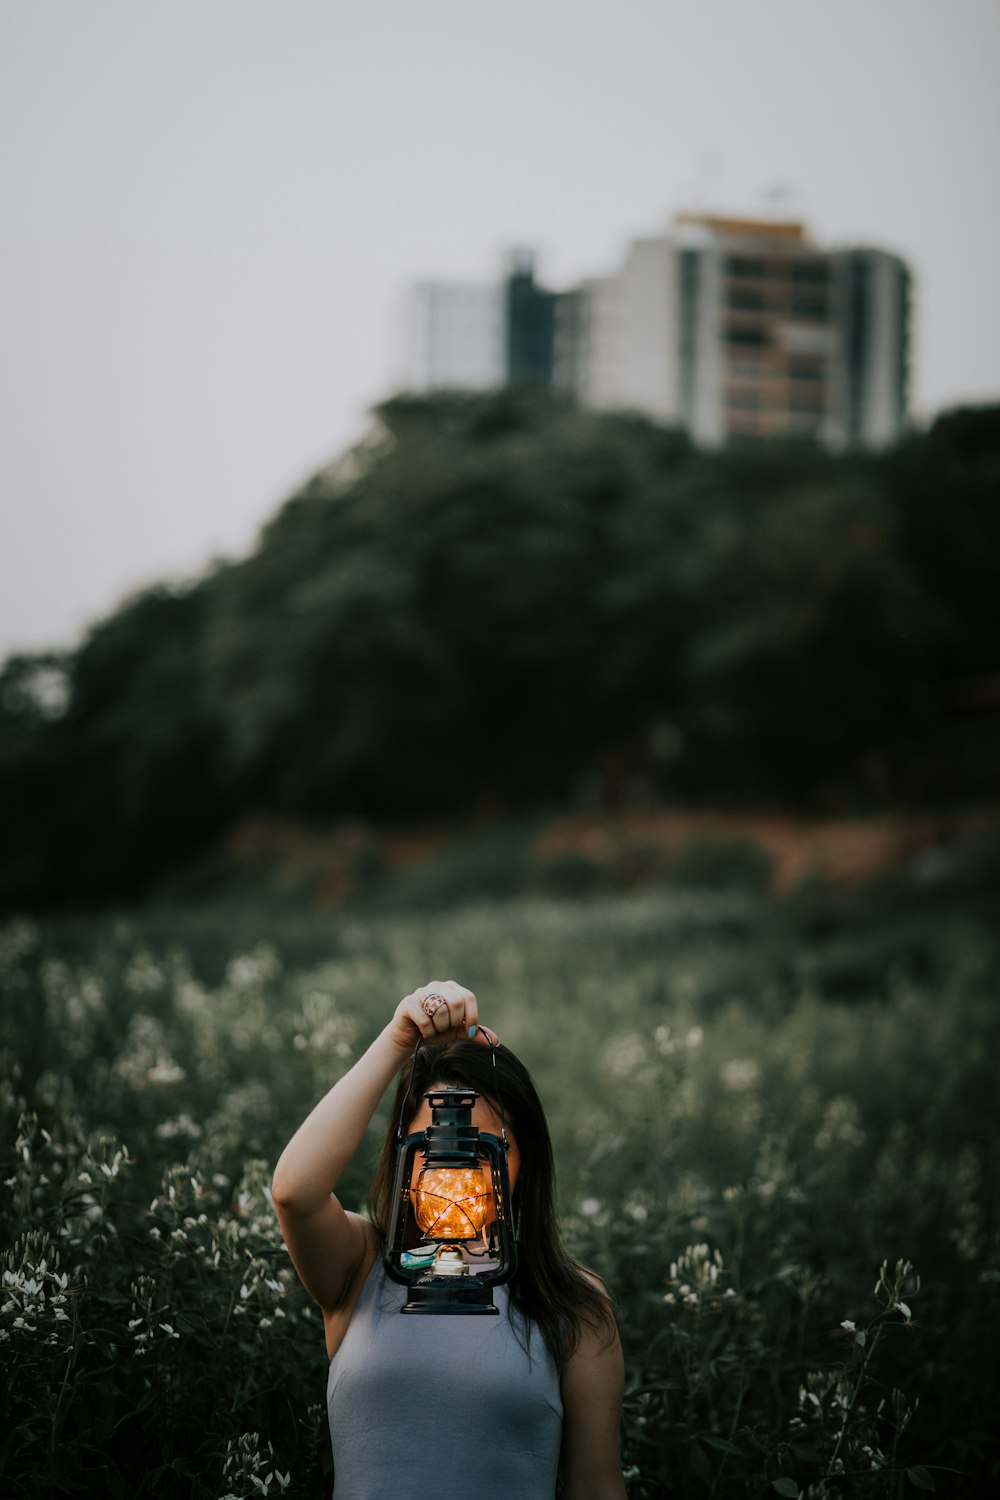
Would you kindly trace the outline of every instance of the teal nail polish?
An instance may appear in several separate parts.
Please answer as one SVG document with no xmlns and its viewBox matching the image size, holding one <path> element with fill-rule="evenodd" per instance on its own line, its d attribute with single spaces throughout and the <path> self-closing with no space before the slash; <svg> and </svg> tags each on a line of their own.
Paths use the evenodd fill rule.
<svg viewBox="0 0 1000 1500">
<path fill-rule="evenodd" d="M 468 1027 L 468 1035 L 470 1039 L 474 1039 L 477 1033 L 478 1028 L 475 1024 Z"/>
</svg>

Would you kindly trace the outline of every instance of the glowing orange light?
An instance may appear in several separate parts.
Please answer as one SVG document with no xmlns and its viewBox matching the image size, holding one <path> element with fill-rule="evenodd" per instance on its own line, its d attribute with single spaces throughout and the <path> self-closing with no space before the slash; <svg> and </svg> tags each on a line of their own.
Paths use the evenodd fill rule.
<svg viewBox="0 0 1000 1500">
<path fill-rule="evenodd" d="M 419 1227 L 428 1238 L 446 1240 L 471 1240 L 479 1237 L 487 1218 L 491 1194 L 483 1170 L 478 1167 L 470 1168 L 425 1167 L 419 1173 L 416 1184 L 412 1191 L 414 1210 Z"/>
</svg>

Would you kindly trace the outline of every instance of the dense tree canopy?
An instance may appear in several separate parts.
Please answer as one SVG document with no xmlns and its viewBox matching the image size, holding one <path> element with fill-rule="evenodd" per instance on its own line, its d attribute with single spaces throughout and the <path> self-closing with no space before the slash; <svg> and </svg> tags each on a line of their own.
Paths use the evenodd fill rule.
<svg viewBox="0 0 1000 1500">
<path fill-rule="evenodd" d="M 325 818 L 423 816 L 570 799 L 613 760 L 658 796 L 793 802 L 984 791 L 956 784 L 941 727 L 966 681 L 987 681 L 1000 670 L 995 594 L 1000 560 L 1000 408 L 955 411 L 887 456 L 834 455 L 787 444 L 708 454 L 640 417 L 589 415 L 535 390 L 512 388 L 498 394 L 398 398 L 379 407 L 369 439 L 282 506 L 247 559 L 220 567 L 189 589 L 153 589 L 128 601 L 71 654 L 9 660 L 0 677 L 0 779 L 9 813 L 0 892 L 9 902 L 138 893 L 160 869 L 200 848 L 246 808 Z"/>
</svg>

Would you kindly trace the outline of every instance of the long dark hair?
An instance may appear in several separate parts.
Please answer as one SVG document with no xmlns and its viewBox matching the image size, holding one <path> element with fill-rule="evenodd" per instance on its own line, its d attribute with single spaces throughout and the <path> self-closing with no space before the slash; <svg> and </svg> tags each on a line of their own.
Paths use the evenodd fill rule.
<svg viewBox="0 0 1000 1500">
<path fill-rule="evenodd" d="M 543 1106 L 527 1069 L 511 1051 L 502 1045 L 492 1048 L 461 1040 L 451 1043 L 422 1045 L 401 1070 L 387 1134 L 369 1197 L 369 1213 L 384 1242 L 388 1224 L 395 1155 L 404 1100 L 410 1118 L 418 1109 L 425 1091 L 434 1083 L 474 1090 L 500 1114 L 501 1110 L 520 1153 L 520 1169 L 514 1193 L 514 1217 L 519 1226 L 518 1270 L 510 1285 L 511 1303 L 537 1326 L 559 1367 L 578 1349 L 585 1327 L 612 1336 L 614 1325 L 609 1299 L 562 1247 L 555 1213 L 553 1152 Z"/>
</svg>

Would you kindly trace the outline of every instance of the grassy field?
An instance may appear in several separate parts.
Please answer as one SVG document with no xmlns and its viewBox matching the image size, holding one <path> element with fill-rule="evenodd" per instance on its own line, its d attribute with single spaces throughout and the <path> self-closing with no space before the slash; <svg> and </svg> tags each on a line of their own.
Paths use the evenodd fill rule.
<svg viewBox="0 0 1000 1500">
<path fill-rule="evenodd" d="M 1000 1298 L 997 1216 L 1000 903 L 987 892 L 896 887 L 847 899 L 809 895 L 778 903 L 757 890 L 665 887 L 627 895 L 506 898 L 427 911 L 360 908 L 324 914 L 252 903 L 168 906 L 91 918 L 11 919 L 0 931 L 4 1119 L 1 1492 L 12 1497 L 98 1492 L 111 1497 L 317 1495 L 328 1492 L 322 1323 L 294 1282 L 267 1196 L 270 1168 L 295 1125 L 381 1026 L 400 995 L 430 977 L 454 977 L 476 989 L 484 1016 L 527 1061 L 542 1091 L 555 1134 L 563 1224 L 574 1251 L 605 1278 L 617 1298 L 628 1367 L 624 1458 L 631 1497 L 987 1494 L 1000 1485 L 995 1350 Z M 367 1154 L 343 1186 L 349 1205 L 360 1206 L 383 1120 L 374 1121 Z"/>
</svg>

